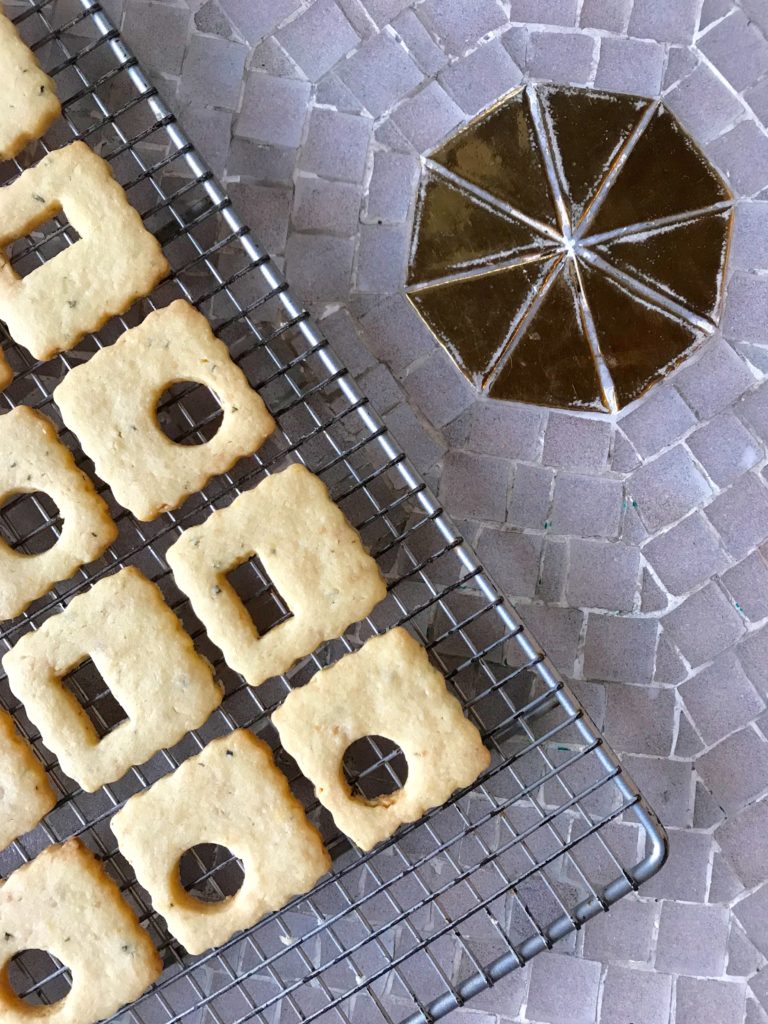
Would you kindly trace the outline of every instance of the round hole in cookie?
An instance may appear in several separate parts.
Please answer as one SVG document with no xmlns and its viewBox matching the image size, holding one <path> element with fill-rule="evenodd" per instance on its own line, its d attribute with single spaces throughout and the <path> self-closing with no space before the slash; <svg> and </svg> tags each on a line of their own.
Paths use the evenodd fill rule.
<svg viewBox="0 0 768 1024">
<path fill-rule="evenodd" d="M 235 895 L 242 886 L 244 879 L 244 869 L 241 861 L 227 848 L 221 845 L 209 843 L 201 843 L 190 848 L 181 857 L 179 863 L 179 873 L 182 886 L 190 895 L 204 903 L 217 903 Z"/>
<path fill-rule="evenodd" d="M 0 509 L 0 538 L 14 550 L 22 554 L 36 555 L 47 551 L 53 547 L 59 538 L 63 525 L 63 519 L 57 506 L 51 497 L 44 492 L 33 490 L 27 491 L 19 490 L 7 495 Z"/>
<path fill-rule="evenodd" d="M 368 735 L 357 740 L 350 745 L 345 752 L 343 760 L 343 767 L 345 778 L 354 795 L 368 801 L 375 801 L 394 793 L 405 785 L 408 775 L 408 764 L 400 747 L 390 739 L 379 735 Z"/>
<path fill-rule="evenodd" d="M 25 1004 L 31 1006 L 52 1005 L 64 999 L 71 989 L 72 981 L 71 971 L 49 952 L 39 949 L 25 949 L 16 954 L 9 962 L 6 967 L 8 985 L 17 997 Z"/>
<path fill-rule="evenodd" d="M 223 417 L 223 411 L 217 396 L 207 386 L 191 381 L 181 381 L 172 384 L 163 392 L 156 406 L 156 413 L 161 430 L 172 442 L 183 445 L 199 445 L 211 440 L 219 430 Z"/>
</svg>

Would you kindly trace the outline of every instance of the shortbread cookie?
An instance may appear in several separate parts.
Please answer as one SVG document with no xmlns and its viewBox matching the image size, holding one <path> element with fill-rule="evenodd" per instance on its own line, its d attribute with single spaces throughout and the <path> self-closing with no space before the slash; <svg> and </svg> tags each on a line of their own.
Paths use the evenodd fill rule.
<svg viewBox="0 0 768 1024">
<path fill-rule="evenodd" d="M 319 671 L 306 686 L 293 691 L 272 717 L 284 748 L 297 762 L 302 773 L 313 783 L 318 800 L 330 811 L 339 829 L 366 851 L 393 833 L 400 825 L 420 818 L 429 808 L 443 803 L 457 789 L 469 786 L 491 761 L 477 729 L 464 716 L 459 702 L 447 690 L 444 678 L 429 662 L 425 649 L 402 628 L 368 640 L 360 650 L 344 657 L 332 667 Z M 386 737 L 402 749 L 409 767 L 405 785 L 393 794 L 369 801 L 353 793 L 344 776 L 343 761 L 347 749 L 358 739 L 373 735 Z"/>
<path fill-rule="evenodd" d="M 162 597 L 160 590 L 132 566 L 100 580 L 88 591 L 74 598 L 64 611 L 47 619 L 37 631 L 25 634 L 2 659 L 11 688 L 39 730 L 46 746 L 58 757 L 62 769 L 90 793 L 122 776 L 131 766 L 145 762 L 160 749 L 177 743 L 189 730 L 201 726 L 220 702 L 222 695 L 207 661 L 196 653 L 192 641 Z M 89 657 L 128 718 L 100 738 L 75 695 L 63 685 L 63 679 Z"/>
<path fill-rule="evenodd" d="M 243 729 L 212 741 L 201 753 L 185 762 L 178 770 L 130 799 L 110 822 L 123 854 L 133 867 L 140 884 L 149 892 L 155 910 L 165 917 L 170 932 L 194 955 L 227 941 L 235 932 L 250 927 L 266 914 L 282 907 L 293 897 L 309 890 L 329 870 L 331 861 L 319 835 L 292 794 L 285 777 L 275 766 L 268 746 Z M 242 861 L 245 880 L 237 893 L 217 903 L 205 903 L 187 892 L 181 884 L 178 864 L 185 851 L 204 842 L 223 846 Z"/>
<path fill-rule="evenodd" d="M 47 950 L 69 968 L 72 978 L 71 990 L 57 1004 L 36 1006 L 20 1000 L 5 979 L 0 984 L 0 1019 L 6 1024 L 91 1024 L 110 1016 L 127 1003 L 137 999 L 161 974 L 163 964 L 151 941 L 94 855 L 75 838 L 61 845 L 49 847 L 34 860 L 13 873 L 0 887 L 0 977 L 4 977 L 12 957 L 27 949 Z"/>
<path fill-rule="evenodd" d="M 16 731 L 12 718 L 0 709 L 0 850 L 4 848 L 16 838 L 35 827 L 46 813 L 53 809 L 56 803 L 56 797 L 44 769 L 29 746 Z"/>
<path fill-rule="evenodd" d="M 36 554 L 22 554 L 13 549 L 0 538 L 0 620 L 11 618 L 21 613 L 32 601 L 46 593 L 54 584 L 70 577 L 82 565 L 98 558 L 117 536 L 117 528 L 108 513 L 107 507 L 83 472 L 77 468 L 71 453 L 58 439 L 54 426 L 45 416 L 24 406 L 0 416 L 0 507 L 15 494 L 43 491 L 56 503 L 63 521 L 60 537 L 49 550 Z"/>
<path fill-rule="evenodd" d="M 0 12 L 0 81 L 2 85 L 3 102 L 0 106 L 0 159 L 12 159 L 28 141 L 39 138 L 59 115 L 61 110 L 53 80 L 42 71 L 36 57 L 19 36 L 12 22 Z"/>
<path fill-rule="evenodd" d="M 129 203 L 123 190 L 113 177 L 109 164 L 89 149 L 85 143 L 78 141 L 46 155 L 37 165 L 24 171 L 14 182 L 0 189 L 0 247 L 9 245 L 62 211 L 80 237 L 76 242 L 22 278 L 15 272 L 7 255 L 0 257 L 0 319 L 4 320 L 12 338 L 41 360 L 74 346 L 85 333 L 97 330 L 112 316 L 124 312 L 137 299 L 148 294 L 170 269 L 157 240 L 143 226 L 140 215 Z"/>
<path fill-rule="evenodd" d="M 213 512 L 204 523 L 186 530 L 166 554 L 179 587 L 188 595 L 196 613 L 230 665 L 254 686 L 288 670 L 297 660 L 311 653 L 321 642 L 340 636 L 349 625 L 366 617 L 386 595 L 386 586 L 374 560 L 365 552 L 358 534 L 331 500 L 323 482 L 301 465 L 293 465 L 235 499 L 229 507 Z M 261 637 L 247 610 L 226 575 L 255 555 L 259 558 L 272 583 L 287 604 L 292 616 Z"/>
<path fill-rule="evenodd" d="M 179 299 L 166 308 L 150 313 L 140 325 L 124 333 L 113 345 L 98 352 L 90 361 L 70 371 L 53 394 L 64 418 L 94 462 L 97 474 L 110 485 L 116 499 L 140 520 L 151 520 L 163 511 L 179 506 L 190 494 L 202 488 L 210 477 L 226 471 L 240 458 L 256 451 L 276 426 L 260 397 L 250 386 L 243 372 L 230 358 L 226 345 L 215 337 L 206 318 L 185 301 Z M 214 392 L 224 413 L 221 425 L 212 440 L 192 447 L 174 443 L 161 431 L 156 412 L 157 402 L 171 384 L 181 381 L 198 382 Z M 114 390 L 110 402 L 104 402 L 104 393 Z"/>
</svg>

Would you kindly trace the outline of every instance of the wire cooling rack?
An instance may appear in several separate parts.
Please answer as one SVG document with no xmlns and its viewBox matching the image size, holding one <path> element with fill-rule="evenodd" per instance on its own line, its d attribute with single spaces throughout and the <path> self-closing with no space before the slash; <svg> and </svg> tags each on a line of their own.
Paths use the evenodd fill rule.
<svg viewBox="0 0 768 1024">
<path fill-rule="evenodd" d="M 93 467 L 61 422 L 50 395 L 63 374 L 155 308 L 183 295 L 205 313 L 276 417 L 279 430 L 257 455 L 242 462 L 180 508 L 150 524 L 138 523 L 100 486 L 121 531 L 111 551 L 1 629 L 3 650 L 64 606 L 72 595 L 121 565 L 136 564 L 158 585 L 226 686 L 226 700 L 204 727 L 96 794 L 85 794 L 66 778 L 2 678 L 0 697 L 43 760 L 61 800 L 42 825 L 0 855 L 4 876 L 52 843 L 78 834 L 100 857 L 159 948 L 166 966 L 160 983 L 117 1017 L 135 1024 L 274 1022 L 432 1022 L 573 931 L 651 876 L 663 864 L 667 842 L 657 821 L 589 720 L 520 625 L 305 312 L 295 303 L 275 267 L 259 248 L 103 13 L 93 0 L 19 0 L 9 11 L 59 89 L 64 115 L 39 146 L 4 171 L 6 181 L 50 149 L 80 137 L 109 161 L 149 229 L 162 241 L 174 273 L 153 295 L 70 352 L 40 365 L 11 342 L 4 346 L 16 377 L 0 397 L 3 411 L 25 402 L 52 416 L 82 467 L 93 477 Z M 314 890 L 213 952 L 192 958 L 171 938 L 117 847 L 108 825 L 114 809 L 214 738 L 240 725 L 267 740 L 334 857 L 334 869 Z M 199 521 L 267 474 L 299 459 L 320 476 L 376 557 L 388 581 L 388 596 L 370 618 L 281 677 L 253 690 L 225 666 L 172 580 L 163 555 L 182 529 Z M 366 855 L 350 847 L 278 744 L 268 714 L 292 688 L 370 636 L 402 623 L 424 643 L 493 753 L 492 765 L 478 783 Z M 58 534 L 57 509 L 41 495 L 17 496 L 2 508 L 0 530 L 12 546 L 31 553 L 46 548 Z M 209 394 L 189 385 L 176 385 L 158 410 L 168 434 L 182 443 L 200 442 L 215 430 L 217 408 Z M 349 778 L 368 797 L 400 784 L 404 765 L 398 751 L 373 738 L 349 761 Z M 66 992 L 68 969 L 44 954 L 26 954 L 10 968 L 13 985 L 28 1002 L 50 1003 Z M 236 886 L 238 865 L 225 851 L 197 848 L 183 863 L 183 881 L 204 898 L 219 898 Z M 15 266 L 24 274 L 77 239 L 62 215 L 14 246 Z M 233 581 L 263 630 L 287 613 L 258 563 L 249 563 Z M 101 734 L 123 715 L 88 662 L 67 680 Z"/>
</svg>

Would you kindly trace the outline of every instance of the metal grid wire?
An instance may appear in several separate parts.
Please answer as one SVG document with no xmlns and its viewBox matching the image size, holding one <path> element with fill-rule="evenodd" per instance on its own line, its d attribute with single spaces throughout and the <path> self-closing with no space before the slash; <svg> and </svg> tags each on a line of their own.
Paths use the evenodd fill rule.
<svg viewBox="0 0 768 1024">
<path fill-rule="evenodd" d="M 296 305 L 272 263 L 231 210 L 227 200 L 94 0 L 19 0 L 8 12 L 57 84 L 64 116 L 34 150 L 4 172 L 6 181 L 50 149 L 79 137 L 107 159 L 147 226 L 163 243 L 174 274 L 147 299 L 72 350 L 40 365 L 11 342 L 4 346 L 16 377 L 0 397 L 4 412 L 24 402 L 50 415 L 89 476 L 94 468 L 62 424 L 50 393 L 65 372 L 155 309 L 182 295 L 204 312 L 277 419 L 279 429 L 256 456 L 243 461 L 176 510 L 149 524 L 138 523 L 99 485 L 121 532 L 110 551 L 1 629 L 2 650 L 65 606 L 71 596 L 122 565 L 134 564 L 156 582 L 226 687 L 225 701 L 204 727 L 96 794 L 85 794 L 66 778 L 2 678 L 0 698 L 43 760 L 61 800 L 42 825 L 0 855 L 4 876 L 54 842 L 78 835 L 97 853 L 159 948 L 165 964 L 162 980 L 118 1018 L 134 1024 L 274 1022 L 433 1022 L 630 892 L 662 865 L 667 845 L 661 828 L 586 716 L 521 627 L 304 311 Z M 169 935 L 117 847 L 108 825 L 114 809 L 212 740 L 236 727 L 248 727 L 267 741 L 334 857 L 334 869 L 314 890 L 207 955 L 190 958 Z M 297 665 L 290 673 L 253 690 L 226 666 L 169 575 L 164 554 L 182 530 L 290 461 L 301 461 L 320 476 L 378 561 L 388 581 L 388 596 L 369 618 Z M 425 645 L 493 753 L 492 765 L 476 784 L 366 855 L 349 846 L 278 743 L 268 715 L 291 689 L 372 635 L 403 624 Z M 17 495 L 1 509 L 0 530 L 20 551 L 41 551 L 58 536 L 57 511 L 47 498 Z M 159 412 L 167 432 L 182 443 L 204 440 L 215 427 L 217 409 L 207 393 L 185 384 L 168 393 Z M 45 955 L 13 965 L 20 992 L 32 1002 L 50 1003 L 65 990 L 66 969 Z M 66 680 L 102 734 L 123 714 L 89 662 Z M 350 771 L 363 794 L 398 785 L 403 760 L 373 739 Z M 24 274 L 77 238 L 61 215 L 14 246 L 15 266 Z M 255 561 L 235 581 L 257 622 L 272 624 L 288 612 Z M 231 890 L 233 860 L 199 851 L 187 876 L 195 890 L 212 897 Z"/>
</svg>

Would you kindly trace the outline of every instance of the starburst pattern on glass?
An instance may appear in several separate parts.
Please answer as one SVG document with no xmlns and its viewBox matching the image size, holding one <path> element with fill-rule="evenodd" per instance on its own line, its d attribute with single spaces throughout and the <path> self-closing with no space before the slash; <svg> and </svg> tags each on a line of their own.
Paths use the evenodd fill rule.
<svg viewBox="0 0 768 1024">
<path fill-rule="evenodd" d="M 409 299 L 461 370 L 481 390 L 493 398 L 612 413 L 633 401 L 684 359 L 701 338 L 714 332 L 719 316 L 731 228 L 733 196 L 725 183 L 663 104 L 641 97 L 581 89 L 527 86 L 510 93 L 425 158 L 413 230 L 407 282 Z"/>
</svg>

